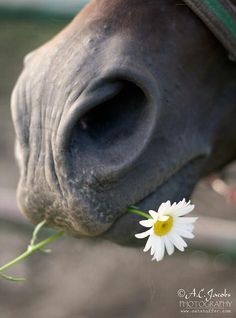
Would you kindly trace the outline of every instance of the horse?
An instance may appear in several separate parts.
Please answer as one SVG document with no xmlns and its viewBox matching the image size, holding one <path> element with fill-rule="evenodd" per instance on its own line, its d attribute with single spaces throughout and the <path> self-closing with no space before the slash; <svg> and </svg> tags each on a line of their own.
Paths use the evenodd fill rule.
<svg viewBox="0 0 236 318">
<path fill-rule="evenodd" d="M 236 68 L 226 49 L 209 28 L 187 3 L 179 3 L 175 0 L 93 0 L 54 38 L 25 57 L 23 69 L 13 91 L 11 105 L 16 137 L 15 151 L 20 171 L 20 180 L 18 185 L 17 196 L 20 208 L 30 221 L 35 224 L 46 218 L 48 226 L 64 229 L 71 236 L 97 236 L 125 245 L 139 244 L 133 235 L 140 230 L 137 217 L 126 212 L 128 206 L 135 205 L 144 210 L 157 208 L 160 203 L 166 200 L 177 201 L 184 197 L 189 198 L 195 186 L 201 177 L 218 170 L 236 158 L 236 127 L 235 123 L 236 109 Z"/>
</svg>

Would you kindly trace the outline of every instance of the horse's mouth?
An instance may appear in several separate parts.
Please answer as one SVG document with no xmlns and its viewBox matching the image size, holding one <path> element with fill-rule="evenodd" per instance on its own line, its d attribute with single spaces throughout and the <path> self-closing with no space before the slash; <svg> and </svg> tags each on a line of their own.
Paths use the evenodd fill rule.
<svg viewBox="0 0 236 318">
<path fill-rule="evenodd" d="M 201 165 L 198 161 L 202 161 L 202 157 L 193 160 L 180 169 L 176 172 L 168 177 L 165 182 L 164 182 L 155 189 L 155 191 L 149 194 L 144 198 L 135 204 L 134 205 L 140 209 L 146 211 L 150 210 L 148 209 L 158 210 L 159 205 L 163 202 L 170 200 L 171 202 L 178 201 L 184 198 L 189 199 L 195 185 L 199 178 L 199 173 L 200 172 L 196 173 Z M 115 221 L 109 230 L 105 232 L 102 236 L 103 238 L 111 240 L 123 245 L 136 245 L 140 243 L 140 240 L 136 240 L 134 234 L 138 232 L 142 229 L 138 221 L 142 218 L 136 215 L 126 212 Z"/>
<path fill-rule="evenodd" d="M 184 198 L 188 199 L 194 187 L 200 176 L 203 156 L 199 157 L 189 161 L 179 169 L 172 170 L 166 177 L 164 181 L 157 185 L 156 189 L 137 202 L 128 202 L 124 200 L 123 205 L 118 211 L 115 211 L 116 214 L 111 214 L 112 219 L 108 220 L 110 222 L 104 222 L 103 219 L 93 219 L 93 216 L 84 220 L 81 218 L 77 217 L 77 200 L 73 206 L 63 210 L 57 209 L 50 210 L 50 205 L 45 212 L 45 209 L 39 210 L 38 207 L 32 215 L 32 209 L 27 206 L 26 212 L 29 211 L 29 214 L 25 213 L 32 222 L 36 224 L 42 219 L 47 219 L 49 226 L 62 229 L 71 236 L 82 237 L 86 236 L 101 237 L 125 245 L 136 245 L 138 240 L 135 239 L 134 234 L 141 230 L 139 223 L 140 217 L 131 213 L 128 213 L 127 209 L 128 205 L 134 205 L 145 211 L 150 209 L 157 210 L 160 204 L 168 200 L 172 201 L 178 201 Z M 37 207 L 38 198 L 34 196 L 32 202 Z M 114 212 L 111 205 L 106 216 L 110 217 L 110 213 Z M 104 206 L 100 206 L 102 211 L 102 208 L 106 209 L 106 192 L 104 198 Z M 95 205 L 99 203 L 99 201 L 95 201 Z M 89 212 L 94 211 L 90 208 Z M 57 215 L 59 210 L 61 214 Z M 114 209 L 116 207 L 114 202 Z"/>
</svg>

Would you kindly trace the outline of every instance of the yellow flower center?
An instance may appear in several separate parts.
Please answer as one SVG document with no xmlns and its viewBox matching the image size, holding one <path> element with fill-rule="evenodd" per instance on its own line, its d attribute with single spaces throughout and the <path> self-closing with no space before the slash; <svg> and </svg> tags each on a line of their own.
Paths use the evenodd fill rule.
<svg viewBox="0 0 236 318">
<path fill-rule="evenodd" d="M 158 236 L 163 236 L 167 234 L 171 229 L 173 226 L 173 217 L 168 215 L 163 215 L 165 216 L 161 216 L 154 224 L 154 233 Z"/>
</svg>

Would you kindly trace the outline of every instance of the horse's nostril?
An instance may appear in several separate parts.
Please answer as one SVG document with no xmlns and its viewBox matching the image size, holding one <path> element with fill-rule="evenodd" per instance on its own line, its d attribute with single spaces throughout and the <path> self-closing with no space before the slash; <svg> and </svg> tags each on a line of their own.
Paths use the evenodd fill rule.
<svg viewBox="0 0 236 318">
<path fill-rule="evenodd" d="M 155 95 L 151 89 L 145 89 L 146 82 L 143 84 L 137 84 L 130 80 L 119 78 L 115 79 L 105 80 L 95 84 L 83 92 L 73 106 L 63 122 L 62 128 L 58 134 L 58 151 L 61 168 L 67 171 L 63 173 L 70 176 L 73 170 L 73 178 L 82 174 L 84 178 L 89 178 L 88 176 L 92 174 L 99 182 L 104 178 L 107 180 L 124 173 L 130 168 L 143 151 L 150 139 L 156 121 L 157 105 Z"/>
<path fill-rule="evenodd" d="M 110 170 L 111 174 L 120 169 L 124 172 L 126 167 L 128 167 L 133 160 L 137 158 L 147 140 L 153 119 L 151 115 L 154 107 L 152 106 L 149 98 L 142 88 L 127 79 L 114 82 L 109 82 L 100 87 L 100 91 L 109 93 L 97 103 L 95 94 L 99 94 L 99 90 L 95 89 L 90 97 L 90 101 L 88 107 L 73 125 L 71 133 L 70 151 L 75 159 L 77 165 L 83 166 L 86 171 L 89 166 L 96 170 L 96 167 L 105 167 L 106 173 Z"/>
<path fill-rule="evenodd" d="M 95 148 L 104 150 L 114 145 L 130 138 L 134 135 L 139 128 L 147 110 L 145 107 L 146 102 L 146 97 L 143 91 L 136 85 L 128 81 L 124 81 L 120 90 L 116 95 L 91 109 L 80 118 L 73 131 L 73 138 L 78 141 L 83 136 L 88 138 Z"/>
</svg>

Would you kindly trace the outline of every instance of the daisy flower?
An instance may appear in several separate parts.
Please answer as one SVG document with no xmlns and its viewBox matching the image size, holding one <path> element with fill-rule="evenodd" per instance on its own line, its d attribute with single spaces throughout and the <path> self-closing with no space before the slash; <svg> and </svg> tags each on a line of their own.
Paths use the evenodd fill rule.
<svg viewBox="0 0 236 318">
<path fill-rule="evenodd" d="M 188 246 L 183 238 L 193 238 L 194 236 L 192 232 L 194 227 L 193 223 L 197 220 L 197 217 L 183 217 L 194 209 L 194 205 L 191 205 L 189 200 L 187 203 L 184 199 L 178 203 L 173 203 L 172 206 L 169 200 L 161 204 L 157 212 L 152 210 L 149 210 L 148 220 L 143 220 L 139 222 L 141 225 L 149 229 L 146 231 L 135 235 L 136 238 L 141 239 L 149 237 L 144 248 L 144 253 L 151 249 L 151 255 L 153 255 L 153 260 L 159 261 L 163 259 L 166 248 L 168 254 L 171 255 L 174 251 L 174 247 L 181 251 L 184 251 L 184 248 Z"/>
</svg>

